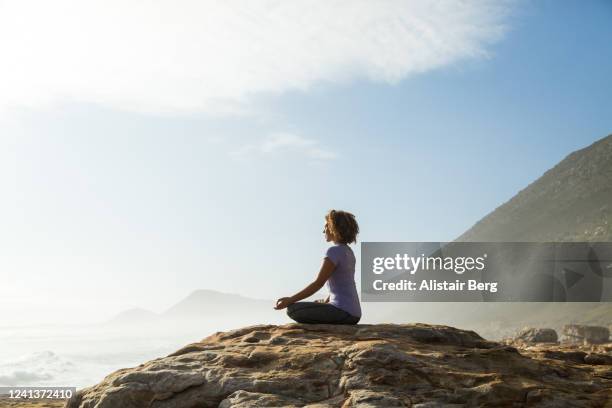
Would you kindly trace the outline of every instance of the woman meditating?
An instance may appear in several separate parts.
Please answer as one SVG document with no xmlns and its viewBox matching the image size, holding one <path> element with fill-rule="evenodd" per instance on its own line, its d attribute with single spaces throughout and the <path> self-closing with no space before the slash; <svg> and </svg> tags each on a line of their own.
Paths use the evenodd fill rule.
<svg viewBox="0 0 612 408">
<path fill-rule="evenodd" d="M 340 324 L 357 324 L 361 317 L 361 310 L 354 277 L 356 260 L 353 252 L 349 245 L 356 242 L 356 237 L 359 232 L 359 228 L 353 214 L 343 211 L 331 210 L 325 217 L 325 226 L 323 231 L 327 242 L 335 243 L 328 248 L 320 270 L 316 279 L 302 290 L 290 297 L 283 297 L 277 300 L 275 309 L 280 310 L 286 308 L 289 317 L 299 323 Z M 326 282 L 329 290 L 329 296 L 325 299 L 312 302 L 301 300 L 310 296 L 317 292 Z"/>
</svg>

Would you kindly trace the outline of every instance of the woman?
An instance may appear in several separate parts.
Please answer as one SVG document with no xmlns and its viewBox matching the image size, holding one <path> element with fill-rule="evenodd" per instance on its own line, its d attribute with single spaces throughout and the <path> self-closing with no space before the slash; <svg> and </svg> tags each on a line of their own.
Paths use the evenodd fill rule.
<svg viewBox="0 0 612 408">
<path fill-rule="evenodd" d="M 323 231 L 327 242 L 331 241 L 335 244 L 328 248 L 322 266 L 316 279 L 302 290 L 291 297 L 283 297 L 277 300 L 275 309 L 279 310 L 287 308 L 287 316 L 300 323 L 355 324 L 361 319 L 361 310 L 354 277 L 356 260 L 349 243 L 356 243 L 356 237 L 359 232 L 359 228 L 353 214 L 343 211 L 330 210 L 325 217 L 326 223 Z M 318 300 L 314 302 L 300 302 L 318 291 L 327 282 L 330 295 L 324 300 Z"/>
</svg>

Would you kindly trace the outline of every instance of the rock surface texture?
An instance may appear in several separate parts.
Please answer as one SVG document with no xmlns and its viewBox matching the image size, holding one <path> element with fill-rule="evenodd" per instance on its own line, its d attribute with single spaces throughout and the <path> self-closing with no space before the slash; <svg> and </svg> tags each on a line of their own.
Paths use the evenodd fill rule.
<svg viewBox="0 0 612 408">
<path fill-rule="evenodd" d="M 515 341 L 521 341 L 527 343 L 555 343 L 558 341 L 558 337 L 556 331 L 550 328 L 540 328 L 526 327 L 519 331 L 515 337 Z"/>
<path fill-rule="evenodd" d="M 612 370 L 610 348 L 603 345 L 586 353 L 575 345 L 568 351 L 558 346 L 540 345 L 519 349 L 511 345 L 487 341 L 474 332 L 444 326 L 420 324 L 387 324 L 346 326 L 330 325 L 287 324 L 282 326 L 268 325 L 253 326 L 227 332 L 219 332 L 168 355 L 131 368 L 121 369 L 110 374 L 99 384 L 79 390 L 66 404 L 67 408 L 214 407 L 416 407 L 604 407 L 612 404 Z"/>
</svg>

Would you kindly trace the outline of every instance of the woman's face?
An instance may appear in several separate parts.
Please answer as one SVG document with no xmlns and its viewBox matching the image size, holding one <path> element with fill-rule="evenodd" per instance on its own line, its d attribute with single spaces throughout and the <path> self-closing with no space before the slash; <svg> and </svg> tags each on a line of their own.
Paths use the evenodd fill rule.
<svg viewBox="0 0 612 408">
<path fill-rule="evenodd" d="M 323 232 L 325 233 L 325 237 L 327 242 L 329 242 L 333 240 L 333 237 L 330 231 L 329 230 L 327 222 L 326 221 Z"/>
</svg>

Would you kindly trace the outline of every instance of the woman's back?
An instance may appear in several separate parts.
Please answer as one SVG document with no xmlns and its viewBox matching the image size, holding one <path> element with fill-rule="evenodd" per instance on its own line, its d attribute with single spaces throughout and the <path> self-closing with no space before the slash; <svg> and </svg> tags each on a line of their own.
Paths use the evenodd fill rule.
<svg viewBox="0 0 612 408">
<path fill-rule="evenodd" d="M 330 294 L 330 299 L 329 303 L 357 317 L 361 317 L 361 310 L 355 280 L 355 272 L 356 258 L 351 248 L 346 244 L 337 244 L 328 248 L 326 255 L 334 264 L 336 267 L 327 282 L 328 287 Z"/>
</svg>

